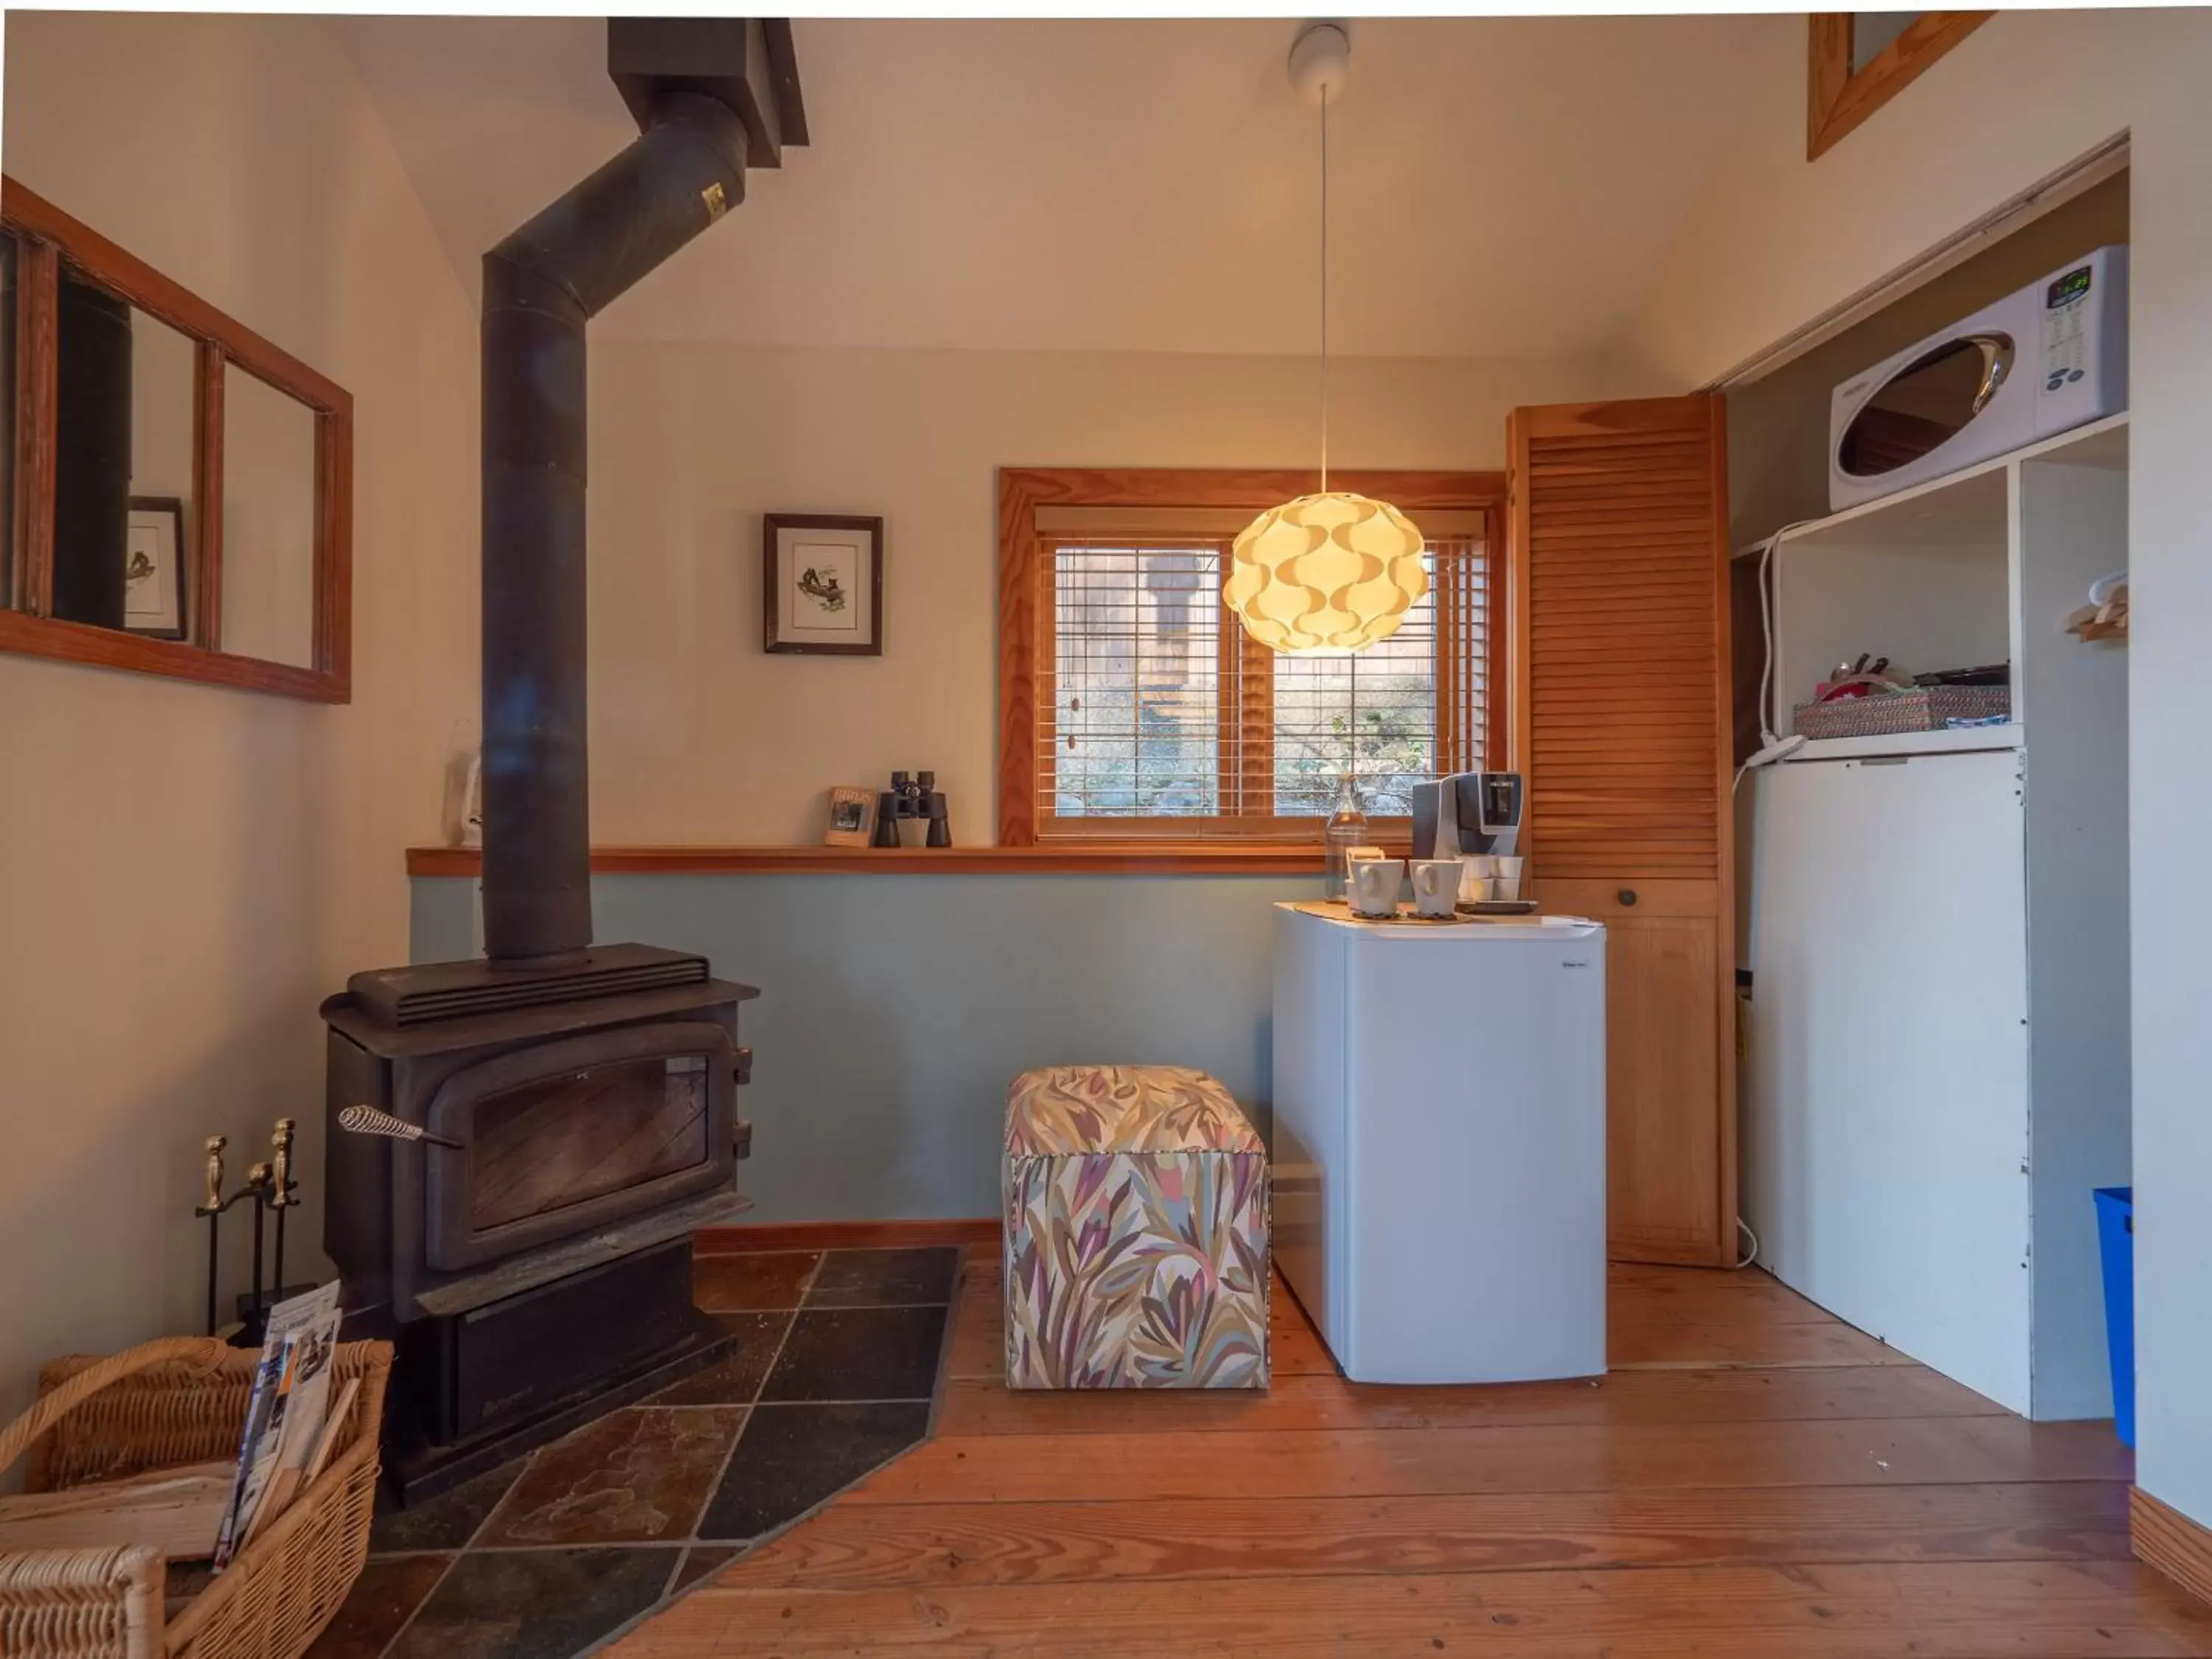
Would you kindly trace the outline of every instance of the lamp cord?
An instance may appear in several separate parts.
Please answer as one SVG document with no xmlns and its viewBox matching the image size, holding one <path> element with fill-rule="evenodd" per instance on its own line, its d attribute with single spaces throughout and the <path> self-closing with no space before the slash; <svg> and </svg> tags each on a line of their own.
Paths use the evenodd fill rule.
<svg viewBox="0 0 2212 1659">
<path fill-rule="evenodd" d="M 1328 150 L 1327 115 L 1329 101 L 1329 89 L 1323 86 L 1321 101 L 1321 253 L 1320 257 L 1321 415 L 1321 492 L 1328 492 L 1328 424 L 1329 393 L 1328 299 Z"/>
</svg>

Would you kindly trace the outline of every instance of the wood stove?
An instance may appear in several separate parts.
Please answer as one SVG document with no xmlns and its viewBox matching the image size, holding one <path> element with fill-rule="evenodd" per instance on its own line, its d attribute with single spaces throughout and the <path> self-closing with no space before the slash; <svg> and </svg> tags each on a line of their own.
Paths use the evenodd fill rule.
<svg viewBox="0 0 2212 1659">
<path fill-rule="evenodd" d="M 389 1334 L 400 1343 L 392 1468 L 404 1494 L 439 1490 L 620 1401 L 638 1397 L 722 1357 L 721 1329 L 690 1308 L 690 1234 L 744 1207 L 732 1182 L 749 1131 L 734 1113 L 735 1089 L 749 1078 L 750 1052 L 737 1043 L 738 1008 L 755 991 L 710 977 L 704 958 L 634 945 L 595 948 L 575 969 L 513 969 L 479 961 L 360 974 L 322 1010 L 328 1026 L 327 1248 L 345 1281 L 349 1334 Z M 355 1103 L 370 1105 L 438 1139 L 410 1140 L 343 1133 L 336 1115 Z"/>
<path fill-rule="evenodd" d="M 704 957 L 641 945 L 593 945 L 590 915 L 585 654 L 585 334 L 587 319 L 742 201 L 747 167 L 778 166 L 781 147 L 807 140 L 790 29 L 786 20 L 621 18 L 609 22 L 609 73 L 641 129 L 638 140 L 485 255 L 483 337 L 483 960 L 362 972 L 329 1002 L 326 1247 L 343 1275 L 349 1334 L 392 1334 L 399 1345 L 386 1464 L 404 1498 L 438 1491 L 721 1357 L 730 1340 L 690 1305 L 690 1234 L 744 1206 L 732 1188 L 750 1133 L 733 1108 L 750 1058 L 738 1042 L 738 1009 L 755 991 L 712 978 Z M 390 1115 L 403 1136 L 347 1133 L 337 1115 L 358 1105 Z"/>
</svg>

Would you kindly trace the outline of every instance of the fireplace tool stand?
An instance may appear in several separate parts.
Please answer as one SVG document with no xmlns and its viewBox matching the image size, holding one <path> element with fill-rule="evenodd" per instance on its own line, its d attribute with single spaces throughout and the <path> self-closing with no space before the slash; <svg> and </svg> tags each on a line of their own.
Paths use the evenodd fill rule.
<svg viewBox="0 0 2212 1659">
<path fill-rule="evenodd" d="M 252 1205 L 252 1289 L 237 1297 L 238 1327 L 229 1339 L 234 1346 L 258 1347 L 263 1338 L 270 1306 L 311 1286 L 287 1286 L 283 1281 L 286 1218 L 289 1210 L 298 1206 L 298 1182 L 292 1174 L 295 1118 L 276 1119 L 271 1135 L 271 1159 L 250 1165 L 245 1182 L 227 1197 L 223 1194 L 225 1135 L 211 1135 L 205 1139 L 205 1200 L 192 1212 L 208 1222 L 206 1334 L 215 1336 L 219 1328 L 220 1219 L 226 1212 L 244 1200 Z M 264 1284 L 265 1246 L 273 1232 L 273 1269 Z M 274 1212 L 273 1228 L 266 1219 Z"/>
</svg>

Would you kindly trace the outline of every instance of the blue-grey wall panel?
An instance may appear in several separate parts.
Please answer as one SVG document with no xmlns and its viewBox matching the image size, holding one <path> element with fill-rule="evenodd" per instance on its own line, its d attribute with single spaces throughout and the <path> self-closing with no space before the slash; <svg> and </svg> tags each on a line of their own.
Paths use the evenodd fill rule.
<svg viewBox="0 0 2212 1659">
<path fill-rule="evenodd" d="M 1069 1060 L 1196 1065 L 1221 1079 L 1266 1128 L 1268 1085 L 1271 902 L 1316 895 L 1318 878 L 1018 875 L 659 875 L 595 878 L 595 935 L 603 941 L 638 940 L 705 953 L 719 975 L 762 988 L 743 1017 L 756 1065 L 739 1109 L 756 1124 L 754 1154 L 740 1181 L 759 1200 L 751 1219 L 780 1221 L 988 1216 L 998 1212 L 998 1151 L 1006 1084 L 1024 1068 Z M 414 958 L 446 960 L 473 953 L 473 881 L 425 878 L 414 884 Z"/>
</svg>

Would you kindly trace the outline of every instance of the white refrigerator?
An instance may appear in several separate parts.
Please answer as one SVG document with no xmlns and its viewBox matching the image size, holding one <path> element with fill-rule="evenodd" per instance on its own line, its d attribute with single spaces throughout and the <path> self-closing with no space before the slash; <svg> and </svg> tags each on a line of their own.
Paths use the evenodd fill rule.
<svg viewBox="0 0 2212 1659">
<path fill-rule="evenodd" d="M 1274 1144 L 1273 1242 L 1275 1262 L 1350 1379 L 1385 1383 L 1500 1382 L 1596 1375 L 1606 1370 L 1605 931 L 1600 923 L 1562 919 L 1426 924 L 1360 922 L 1338 906 L 1276 905 L 1273 1023 Z"/>
<path fill-rule="evenodd" d="M 2023 781 L 2017 749 L 1868 757 L 1785 763 L 1759 775 L 1753 879 L 1752 1025 L 1743 1139 L 1746 1216 L 1759 1240 L 1759 1264 L 1824 1308 L 2013 1410 L 2030 1410 L 2031 1288 L 2028 988 Z"/>
<path fill-rule="evenodd" d="M 2039 1419 L 2102 1417 L 2112 1413 L 2093 1189 L 2126 1182 L 2129 1167 L 2129 1023 L 2124 801 L 2088 781 L 2053 716 L 2032 753 L 2017 728 L 1989 733 L 1983 751 L 1868 754 L 1790 761 L 1759 774 L 1753 847 L 1750 1058 L 1744 1093 L 1744 1206 L 1765 1268 L 1824 1308 L 2012 1410 Z"/>
</svg>

